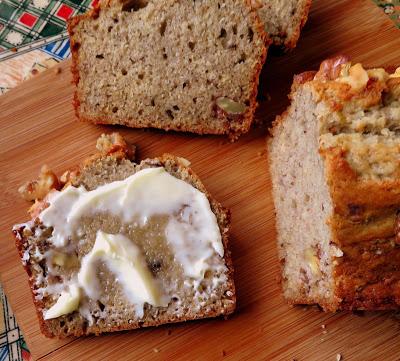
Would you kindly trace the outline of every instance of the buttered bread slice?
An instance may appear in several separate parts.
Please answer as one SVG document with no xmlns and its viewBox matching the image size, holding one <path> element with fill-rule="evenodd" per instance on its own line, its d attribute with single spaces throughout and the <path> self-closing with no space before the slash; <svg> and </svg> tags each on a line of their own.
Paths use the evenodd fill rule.
<svg viewBox="0 0 400 361">
<path fill-rule="evenodd" d="M 235 292 L 230 254 L 228 248 L 229 213 L 209 195 L 197 176 L 190 170 L 188 160 L 167 155 L 153 159 L 146 159 L 137 165 L 128 159 L 132 154 L 123 139 L 117 134 L 99 137 L 98 144 L 100 152 L 87 160 L 80 168 L 67 172 L 59 180 L 49 169 L 43 169 L 38 181 L 27 184 L 19 189 L 26 199 L 37 199 L 31 210 L 32 220 L 14 227 L 16 242 L 22 261 L 27 272 L 42 331 L 48 337 L 94 334 L 230 314 L 235 308 Z"/>
</svg>

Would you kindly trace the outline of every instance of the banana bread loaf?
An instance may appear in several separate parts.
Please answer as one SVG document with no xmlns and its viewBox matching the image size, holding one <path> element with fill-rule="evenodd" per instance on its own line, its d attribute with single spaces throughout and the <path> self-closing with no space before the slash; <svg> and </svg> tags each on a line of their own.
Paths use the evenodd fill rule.
<svg viewBox="0 0 400 361">
<path fill-rule="evenodd" d="M 249 130 L 257 104 L 256 99 L 259 75 L 265 59 L 269 41 L 255 10 L 245 1 L 223 0 L 198 1 L 176 0 L 157 1 L 153 0 L 103 0 L 98 7 L 86 14 L 72 18 L 68 26 L 71 42 L 73 79 L 76 85 L 74 105 L 79 119 L 106 124 L 121 124 L 137 128 L 149 127 L 171 130 L 192 132 L 200 134 L 227 134 L 233 139 Z"/>
<path fill-rule="evenodd" d="M 272 129 L 273 138 L 269 140 L 269 155 L 274 197 L 279 254 L 282 267 L 282 280 L 284 297 L 292 304 L 319 304 L 326 310 L 374 310 L 397 309 L 400 305 L 400 241 L 399 234 L 400 184 L 400 67 L 393 73 L 382 68 L 366 69 L 359 63 L 352 65 L 346 57 L 340 56 L 323 62 L 318 72 L 308 72 L 295 76 L 290 97 L 291 105 L 275 122 Z"/>
<path fill-rule="evenodd" d="M 128 159 L 132 154 L 123 139 L 117 134 L 99 138 L 98 147 L 101 152 L 91 157 L 80 167 L 67 172 L 59 180 L 49 169 L 44 169 L 39 180 L 25 185 L 19 190 L 27 200 L 48 193 L 43 200 L 37 200 L 30 210 L 32 220 L 14 227 L 17 247 L 27 273 L 42 332 L 49 337 L 76 336 L 131 329 L 230 314 L 235 308 L 235 293 L 232 264 L 228 248 L 229 212 L 213 199 L 190 168 L 187 160 L 168 155 L 153 159 L 146 159 L 137 165 Z"/>
</svg>

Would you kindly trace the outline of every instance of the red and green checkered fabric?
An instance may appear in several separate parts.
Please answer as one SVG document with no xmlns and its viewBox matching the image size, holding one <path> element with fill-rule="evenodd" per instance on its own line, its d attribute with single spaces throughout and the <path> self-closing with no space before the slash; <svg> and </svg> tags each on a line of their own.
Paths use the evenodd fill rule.
<svg viewBox="0 0 400 361">
<path fill-rule="evenodd" d="M 47 37 L 58 34 L 66 30 L 66 20 L 72 16 L 84 12 L 94 4 L 98 0 L 65 0 L 61 1 L 47 0 L 0 0 L 0 51 L 17 47 L 31 42 L 38 39 Z"/>
</svg>

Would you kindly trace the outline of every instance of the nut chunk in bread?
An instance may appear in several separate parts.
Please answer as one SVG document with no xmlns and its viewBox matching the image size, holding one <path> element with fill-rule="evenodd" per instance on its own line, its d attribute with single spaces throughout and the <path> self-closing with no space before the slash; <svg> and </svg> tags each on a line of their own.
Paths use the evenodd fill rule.
<svg viewBox="0 0 400 361">
<path fill-rule="evenodd" d="M 190 168 L 187 160 L 169 155 L 144 160 L 138 165 L 127 158 L 134 155 L 119 134 L 101 137 L 97 145 L 100 152 L 91 157 L 73 171 L 64 174 L 63 188 L 50 190 L 43 199 L 37 199 L 31 213 L 32 219 L 26 223 L 14 226 L 17 247 L 27 273 L 42 332 L 49 337 L 75 336 L 131 329 L 229 314 L 233 312 L 236 303 L 232 264 L 228 248 L 229 212 L 210 196 L 199 179 Z"/>
<path fill-rule="evenodd" d="M 103 0 L 98 7 L 86 14 L 75 17 L 69 23 L 73 64 L 72 69 L 76 86 L 75 97 L 76 113 L 79 119 L 106 124 L 120 124 L 136 128 L 152 127 L 167 130 L 185 131 L 201 134 L 225 134 L 235 138 L 249 130 L 257 104 L 256 99 L 259 74 L 264 62 L 269 41 L 255 10 L 244 0 L 168 0 L 164 1 L 150 0 Z"/>
<path fill-rule="evenodd" d="M 308 72 L 295 76 L 291 94 L 291 105 L 283 115 L 277 118 L 272 129 L 273 138 L 269 140 L 269 155 L 277 220 L 278 247 L 282 268 L 282 278 L 284 297 L 290 302 L 296 304 L 319 304 L 326 310 L 377 310 L 398 309 L 400 305 L 400 240 L 399 236 L 400 184 L 400 67 L 393 73 L 382 68 L 366 69 L 360 63 L 352 64 L 346 57 L 340 56 L 323 62 L 318 72 Z"/>
</svg>

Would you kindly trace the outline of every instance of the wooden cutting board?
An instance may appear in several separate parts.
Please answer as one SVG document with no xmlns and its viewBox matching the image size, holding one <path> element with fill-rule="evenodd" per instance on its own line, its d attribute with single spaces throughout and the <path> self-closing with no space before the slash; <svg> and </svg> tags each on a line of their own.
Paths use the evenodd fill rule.
<svg viewBox="0 0 400 361">
<path fill-rule="evenodd" d="M 75 121 L 71 103 L 72 90 L 68 61 L 60 65 L 61 74 L 53 69 L 0 97 L 1 134 L 0 139 L 1 168 L 0 183 L 2 191 L 0 214 L 0 264 L 1 280 L 34 359 L 53 360 L 184 360 L 335 360 L 338 353 L 346 360 L 398 360 L 400 352 L 399 321 L 390 313 L 367 313 L 363 314 L 337 313 L 322 313 L 315 307 L 288 307 L 282 299 L 277 281 L 279 274 L 275 245 L 274 216 L 265 146 L 267 129 L 256 129 L 233 144 L 221 137 L 203 137 L 157 131 L 125 129 L 121 127 L 96 126 Z M 232 210 L 233 218 L 231 246 L 236 273 L 238 304 L 237 312 L 227 320 L 214 319 L 79 339 L 51 340 L 41 336 L 27 283 L 27 278 L 18 259 L 11 231 L 12 224 L 28 220 L 25 211 L 28 205 L 17 195 L 17 187 L 24 181 L 35 177 L 41 165 L 45 162 L 59 174 L 68 167 L 72 166 L 93 152 L 96 138 L 103 132 L 119 130 L 130 141 L 138 145 L 140 158 L 157 156 L 164 152 L 169 152 L 189 159 L 211 193 L 221 202 Z M 263 100 L 257 114 L 257 118 L 268 122 L 287 105 L 287 95 L 293 74 L 316 67 L 325 58 L 338 53 L 344 53 L 371 66 L 400 64 L 400 33 L 379 9 L 368 0 L 331 1 L 321 0 L 314 2 L 309 20 L 296 50 L 284 56 L 270 56 L 262 74 L 260 92 Z"/>
</svg>

